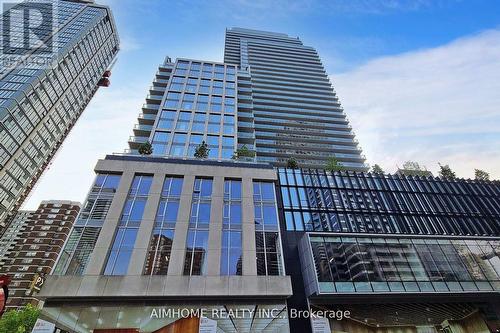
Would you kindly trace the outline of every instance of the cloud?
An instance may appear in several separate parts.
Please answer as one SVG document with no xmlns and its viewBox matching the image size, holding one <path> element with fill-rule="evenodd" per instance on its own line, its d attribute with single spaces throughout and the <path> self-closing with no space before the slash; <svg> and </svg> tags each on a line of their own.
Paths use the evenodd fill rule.
<svg viewBox="0 0 500 333">
<path fill-rule="evenodd" d="M 393 13 L 408 12 L 438 7 L 443 7 L 457 2 L 461 0 L 379 0 L 375 1 L 371 0 L 332 0 L 326 1 L 306 0 L 220 0 L 211 2 L 211 6 L 219 6 L 222 12 L 227 13 L 236 18 L 254 17 L 262 19 L 267 16 L 287 16 L 291 14 L 300 14 L 321 13 L 343 15 L 355 15 L 359 14 L 380 15 Z M 192 0 L 181 0 L 187 3 L 193 3 Z"/>
<path fill-rule="evenodd" d="M 137 39 L 130 36 L 125 36 L 121 37 L 120 35 L 120 49 L 125 52 L 132 51 L 140 50 L 142 47 L 138 40 Z"/>
<path fill-rule="evenodd" d="M 500 43 L 500 30 L 491 30 L 460 39 L 439 47 L 375 59 L 351 71 L 333 76 L 332 81 L 352 122 L 362 146 L 370 162 L 381 164 L 391 172 L 406 160 L 415 160 L 427 165 L 431 170 L 436 171 L 438 162 L 449 164 L 463 177 L 472 177 L 474 168 L 486 169 L 495 177 L 500 177 L 500 96 Z"/>
</svg>

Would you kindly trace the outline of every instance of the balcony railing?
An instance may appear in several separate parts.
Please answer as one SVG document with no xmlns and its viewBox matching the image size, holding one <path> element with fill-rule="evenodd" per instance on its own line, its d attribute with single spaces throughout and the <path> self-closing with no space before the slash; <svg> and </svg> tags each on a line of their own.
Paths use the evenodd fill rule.
<svg viewBox="0 0 500 333">
<path fill-rule="evenodd" d="M 141 144 L 149 141 L 149 137 L 135 136 L 130 136 L 128 141 L 130 142 L 128 143 L 137 143 Z"/>
</svg>

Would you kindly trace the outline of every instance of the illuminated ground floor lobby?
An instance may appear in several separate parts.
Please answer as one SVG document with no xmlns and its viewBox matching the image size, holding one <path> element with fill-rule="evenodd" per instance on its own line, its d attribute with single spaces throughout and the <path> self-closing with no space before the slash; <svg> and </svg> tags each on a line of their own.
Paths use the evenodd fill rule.
<svg viewBox="0 0 500 333">
<path fill-rule="evenodd" d="M 330 333 L 487 333 L 500 331 L 500 297 L 486 297 L 470 295 L 465 298 L 459 295 L 450 295 L 440 298 L 433 296 L 420 295 L 414 298 L 400 299 L 394 297 L 380 298 L 376 301 L 372 298 L 349 299 L 340 297 L 336 299 L 336 304 L 329 303 L 335 298 L 329 300 L 323 299 L 310 299 L 311 308 L 313 312 L 321 311 L 328 312 L 341 311 L 345 314 L 347 310 L 351 318 L 345 318 L 341 320 L 329 319 Z"/>
<path fill-rule="evenodd" d="M 202 302 L 164 302 L 160 301 L 148 302 L 120 302 L 104 301 L 94 302 L 88 301 L 80 303 L 60 301 L 56 302 L 52 301 L 45 303 L 40 318 L 55 324 L 61 332 L 76 333 L 192 333 L 207 332 L 228 333 L 253 332 L 280 333 L 291 332 L 288 324 L 287 309 L 285 303 L 268 301 L 256 302 L 242 300 L 237 302 L 232 301 Z"/>
</svg>

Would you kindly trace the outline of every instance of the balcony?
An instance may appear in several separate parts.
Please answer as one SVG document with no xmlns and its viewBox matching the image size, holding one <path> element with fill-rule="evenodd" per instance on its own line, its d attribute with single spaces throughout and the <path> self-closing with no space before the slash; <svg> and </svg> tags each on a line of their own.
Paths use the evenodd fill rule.
<svg viewBox="0 0 500 333">
<path fill-rule="evenodd" d="M 239 85 L 238 90 L 239 95 L 241 93 L 245 94 L 244 93 L 250 94 L 252 91 L 252 89 L 250 88 L 244 87 L 240 87 Z"/>
<path fill-rule="evenodd" d="M 145 103 L 147 104 L 143 104 L 142 109 L 144 114 L 157 114 L 160 106 L 159 104 L 155 105 L 156 104 L 149 104 Z"/>
<path fill-rule="evenodd" d="M 165 87 L 153 86 L 155 85 L 151 86 L 150 87 L 149 89 L 150 93 L 158 95 L 163 95 L 166 90 L 166 88 Z"/>
<path fill-rule="evenodd" d="M 133 129 L 135 134 L 141 137 L 148 136 L 149 136 L 150 132 L 152 131 L 153 127 L 152 125 L 136 124 Z"/>
<path fill-rule="evenodd" d="M 238 124 L 238 129 L 243 128 L 246 130 L 252 130 L 252 132 L 254 128 L 254 124 L 253 122 L 239 121 L 238 120 L 237 126 Z"/>
<path fill-rule="evenodd" d="M 251 103 L 238 103 L 237 106 L 238 106 L 238 110 L 252 110 L 253 106 Z"/>
<path fill-rule="evenodd" d="M 160 70 L 156 72 L 156 77 L 165 78 L 169 78 L 171 74 L 171 70 L 167 71 L 164 71 Z"/>
<path fill-rule="evenodd" d="M 252 133 L 239 132 L 237 133 L 238 139 L 248 138 L 251 139 L 255 139 L 255 133 L 252 132 Z"/>
<path fill-rule="evenodd" d="M 254 132 L 238 132 L 237 135 L 238 144 L 253 145 L 255 141 L 255 136 Z"/>
<path fill-rule="evenodd" d="M 246 95 L 238 94 L 238 101 L 244 101 L 241 103 L 245 103 L 245 101 L 251 103 L 252 99 L 251 95 Z"/>
<path fill-rule="evenodd" d="M 238 111 L 238 118 L 249 118 L 253 119 L 254 117 L 253 113 L 252 112 Z"/>
<path fill-rule="evenodd" d="M 156 118 L 156 115 L 152 114 L 146 114 L 142 113 L 138 115 L 139 124 L 150 125 L 152 125 L 154 122 Z"/>
<path fill-rule="evenodd" d="M 167 85 L 169 80 L 166 79 L 156 78 L 155 79 L 153 82 L 153 84 L 154 84 L 164 87 Z"/>
<path fill-rule="evenodd" d="M 149 138 L 150 137 L 144 136 L 130 136 L 128 141 L 130 149 L 138 149 L 140 145 L 146 142 L 148 142 Z"/>
<path fill-rule="evenodd" d="M 163 95 L 154 95 L 148 94 L 146 98 L 146 102 L 149 104 L 160 104 L 163 98 Z"/>
</svg>

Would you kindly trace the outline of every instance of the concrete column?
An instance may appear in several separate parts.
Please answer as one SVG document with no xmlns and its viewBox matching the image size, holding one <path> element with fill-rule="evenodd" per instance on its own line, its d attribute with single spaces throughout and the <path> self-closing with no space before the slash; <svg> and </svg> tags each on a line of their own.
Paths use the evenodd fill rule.
<svg viewBox="0 0 500 333">
<path fill-rule="evenodd" d="M 129 265 L 127 275 L 142 275 L 148 248 L 150 241 L 161 194 L 166 175 L 163 173 L 155 173 L 153 179 L 149 192 L 148 197 L 136 240 L 134 246 Z"/>
<path fill-rule="evenodd" d="M 223 208 L 224 184 L 224 177 L 220 176 L 213 177 L 212 195 L 209 230 L 207 265 L 206 275 L 211 276 L 216 276 L 220 275 L 221 248 L 222 238 L 221 236 L 222 232 Z"/>
<path fill-rule="evenodd" d="M 126 201 L 131 184 L 134 177 L 134 171 L 126 171 L 122 174 L 117 191 L 114 196 L 113 200 L 101 230 L 94 249 L 91 255 L 84 274 L 87 275 L 98 275 L 102 274 L 109 249 L 110 249 L 121 214 Z"/>
<path fill-rule="evenodd" d="M 242 256 L 243 270 L 242 274 L 253 276 L 257 275 L 256 260 L 255 227 L 254 205 L 253 198 L 253 183 L 252 178 L 246 177 L 242 179 Z"/>
<path fill-rule="evenodd" d="M 186 241 L 191 209 L 192 195 L 194 186 L 195 176 L 193 175 L 186 175 L 183 179 L 183 183 L 178 215 L 172 247 L 171 260 L 168 269 L 168 275 L 177 276 L 183 275 L 186 246 Z"/>
</svg>

